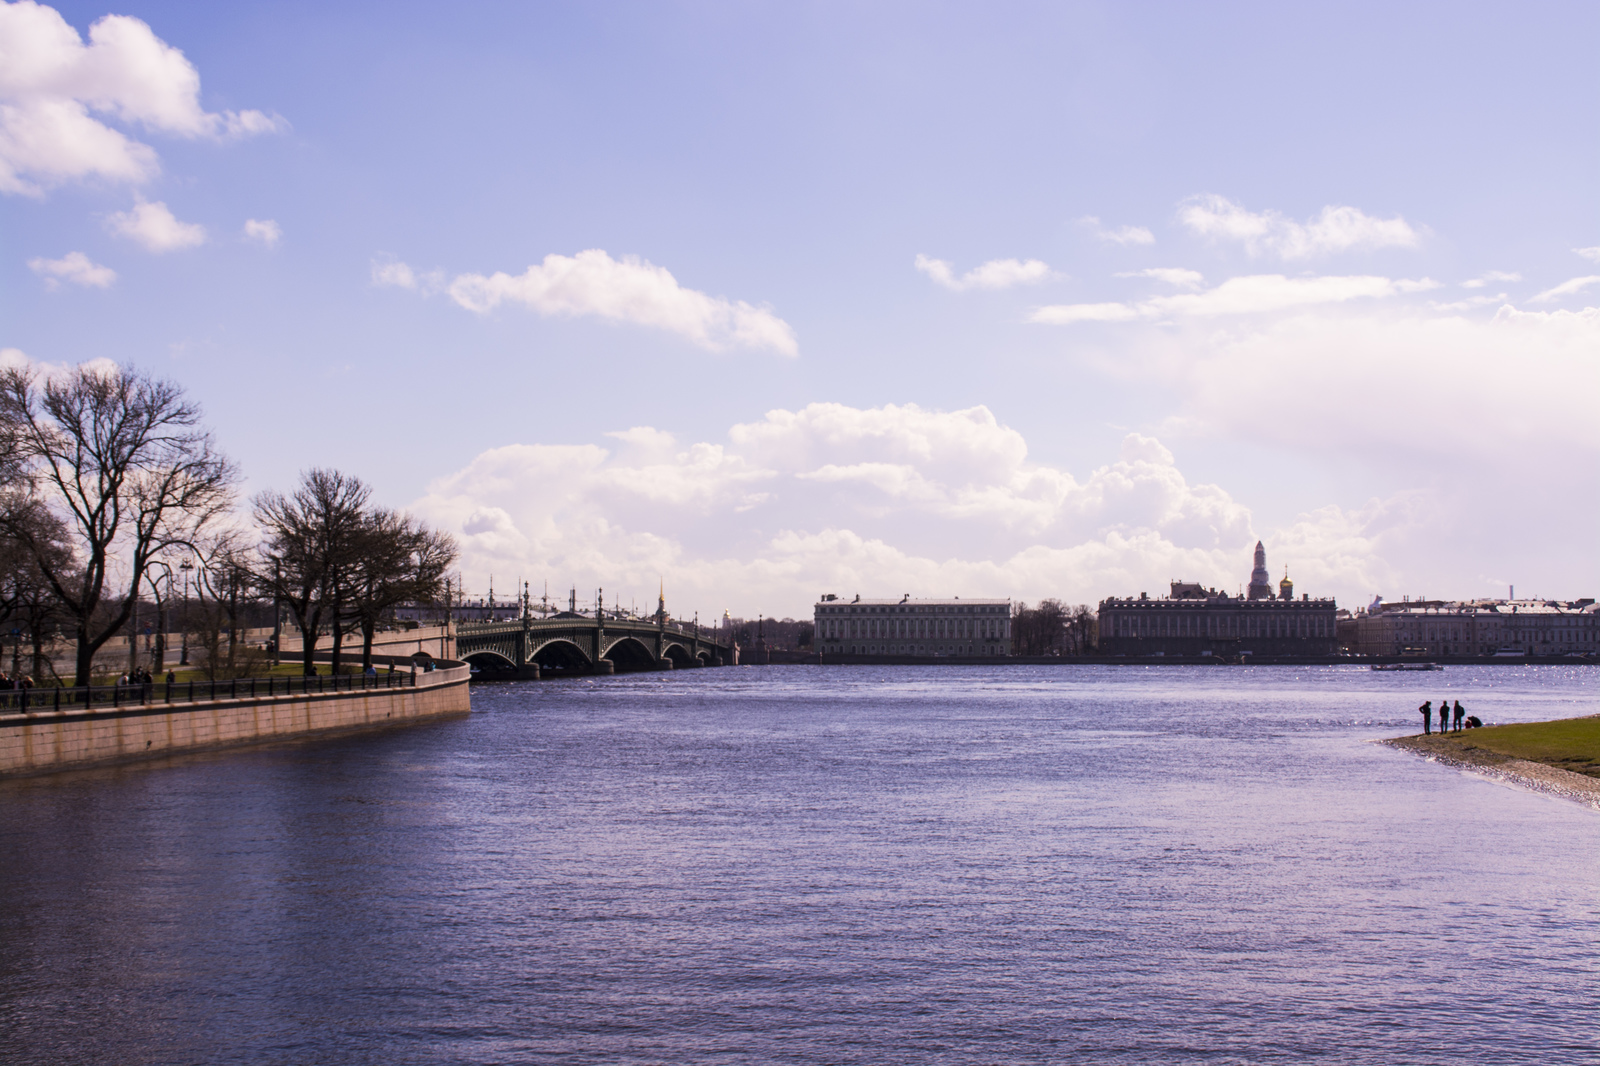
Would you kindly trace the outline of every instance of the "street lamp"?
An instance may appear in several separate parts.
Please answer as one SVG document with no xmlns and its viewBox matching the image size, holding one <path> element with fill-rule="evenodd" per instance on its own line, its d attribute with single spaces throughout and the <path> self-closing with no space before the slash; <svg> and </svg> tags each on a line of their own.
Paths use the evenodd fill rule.
<svg viewBox="0 0 1600 1066">
<path fill-rule="evenodd" d="M 190 573 L 195 568 L 192 560 L 186 557 L 180 564 L 179 568 L 184 574 L 184 584 L 182 622 L 183 626 L 180 665 L 189 666 L 188 635 L 188 606 Z"/>
</svg>

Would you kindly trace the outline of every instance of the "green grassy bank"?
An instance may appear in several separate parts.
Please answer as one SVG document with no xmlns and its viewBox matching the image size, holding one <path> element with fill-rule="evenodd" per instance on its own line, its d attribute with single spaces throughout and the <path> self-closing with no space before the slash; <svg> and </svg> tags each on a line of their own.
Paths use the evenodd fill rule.
<svg viewBox="0 0 1600 1066">
<path fill-rule="evenodd" d="M 1519 759 L 1551 766 L 1600 779 L 1600 715 L 1544 722 L 1492 726 L 1441 735 L 1398 738 L 1393 744 L 1437 754 L 1454 755 L 1466 762 L 1491 764 L 1506 759 Z"/>
</svg>

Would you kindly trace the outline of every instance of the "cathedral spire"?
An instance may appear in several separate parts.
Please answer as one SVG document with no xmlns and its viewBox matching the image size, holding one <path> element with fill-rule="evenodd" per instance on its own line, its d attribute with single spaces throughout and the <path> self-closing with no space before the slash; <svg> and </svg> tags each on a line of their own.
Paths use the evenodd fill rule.
<svg viewBox="0 0 1600 1066">
<path fill-rule="evenodd" d="M 1258 540 L 1254 553 L 1254 563 L 1247 598 L 1253 600 L 1273 598 L 1269 575 L 1266 564 L 1266 555 L 1263 543 Z"/>
</svg>

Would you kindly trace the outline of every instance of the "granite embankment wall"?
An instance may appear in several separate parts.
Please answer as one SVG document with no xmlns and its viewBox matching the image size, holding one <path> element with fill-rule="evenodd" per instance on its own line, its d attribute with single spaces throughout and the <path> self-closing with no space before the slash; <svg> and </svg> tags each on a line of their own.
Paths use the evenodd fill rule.
<svg viewBox="0 0 1600 1066">
<path fill-rule="evenodd" d="M 220 700 L 186 704 L 148 703 L 121 707 L 0 714 L 0 777 L 16 777 L 135 761 L 180 753 L 233 747 L 294 738 L 381 729 L 420 721 L 467 714 L 470 710 L 469 667 L 451 662 L 440 669 L 417 675 L 417 685 L 396 688 Z"/>
</svg>

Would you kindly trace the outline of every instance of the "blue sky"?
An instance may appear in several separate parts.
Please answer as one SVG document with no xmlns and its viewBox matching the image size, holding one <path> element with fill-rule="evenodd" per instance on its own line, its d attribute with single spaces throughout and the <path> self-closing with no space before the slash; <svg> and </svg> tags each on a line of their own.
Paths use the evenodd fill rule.
<svg viewBox="0 0 1600 1066">
<path fill-rule="evenodd" d="M 821 591 L 1099 599 L 1189 579 L 1231 587 L 1246 579 L 1256 537 L 1305 590 L 1359 603 L 1375 595 L 1594 595 L 1600 377 L 1600 147 L 1593 5 L 741 5 L 4 5 L 0 44 L 0 349 L 43 364 L 113 358 L 177 378 L 193 392 L 255 489 L 286 486 L 308 465 L 339 466 L 462 537 L 468 587 L 524 578 L 645 599 L 664 578 L 679 611 L 797 614 Z"/>
</svg>

